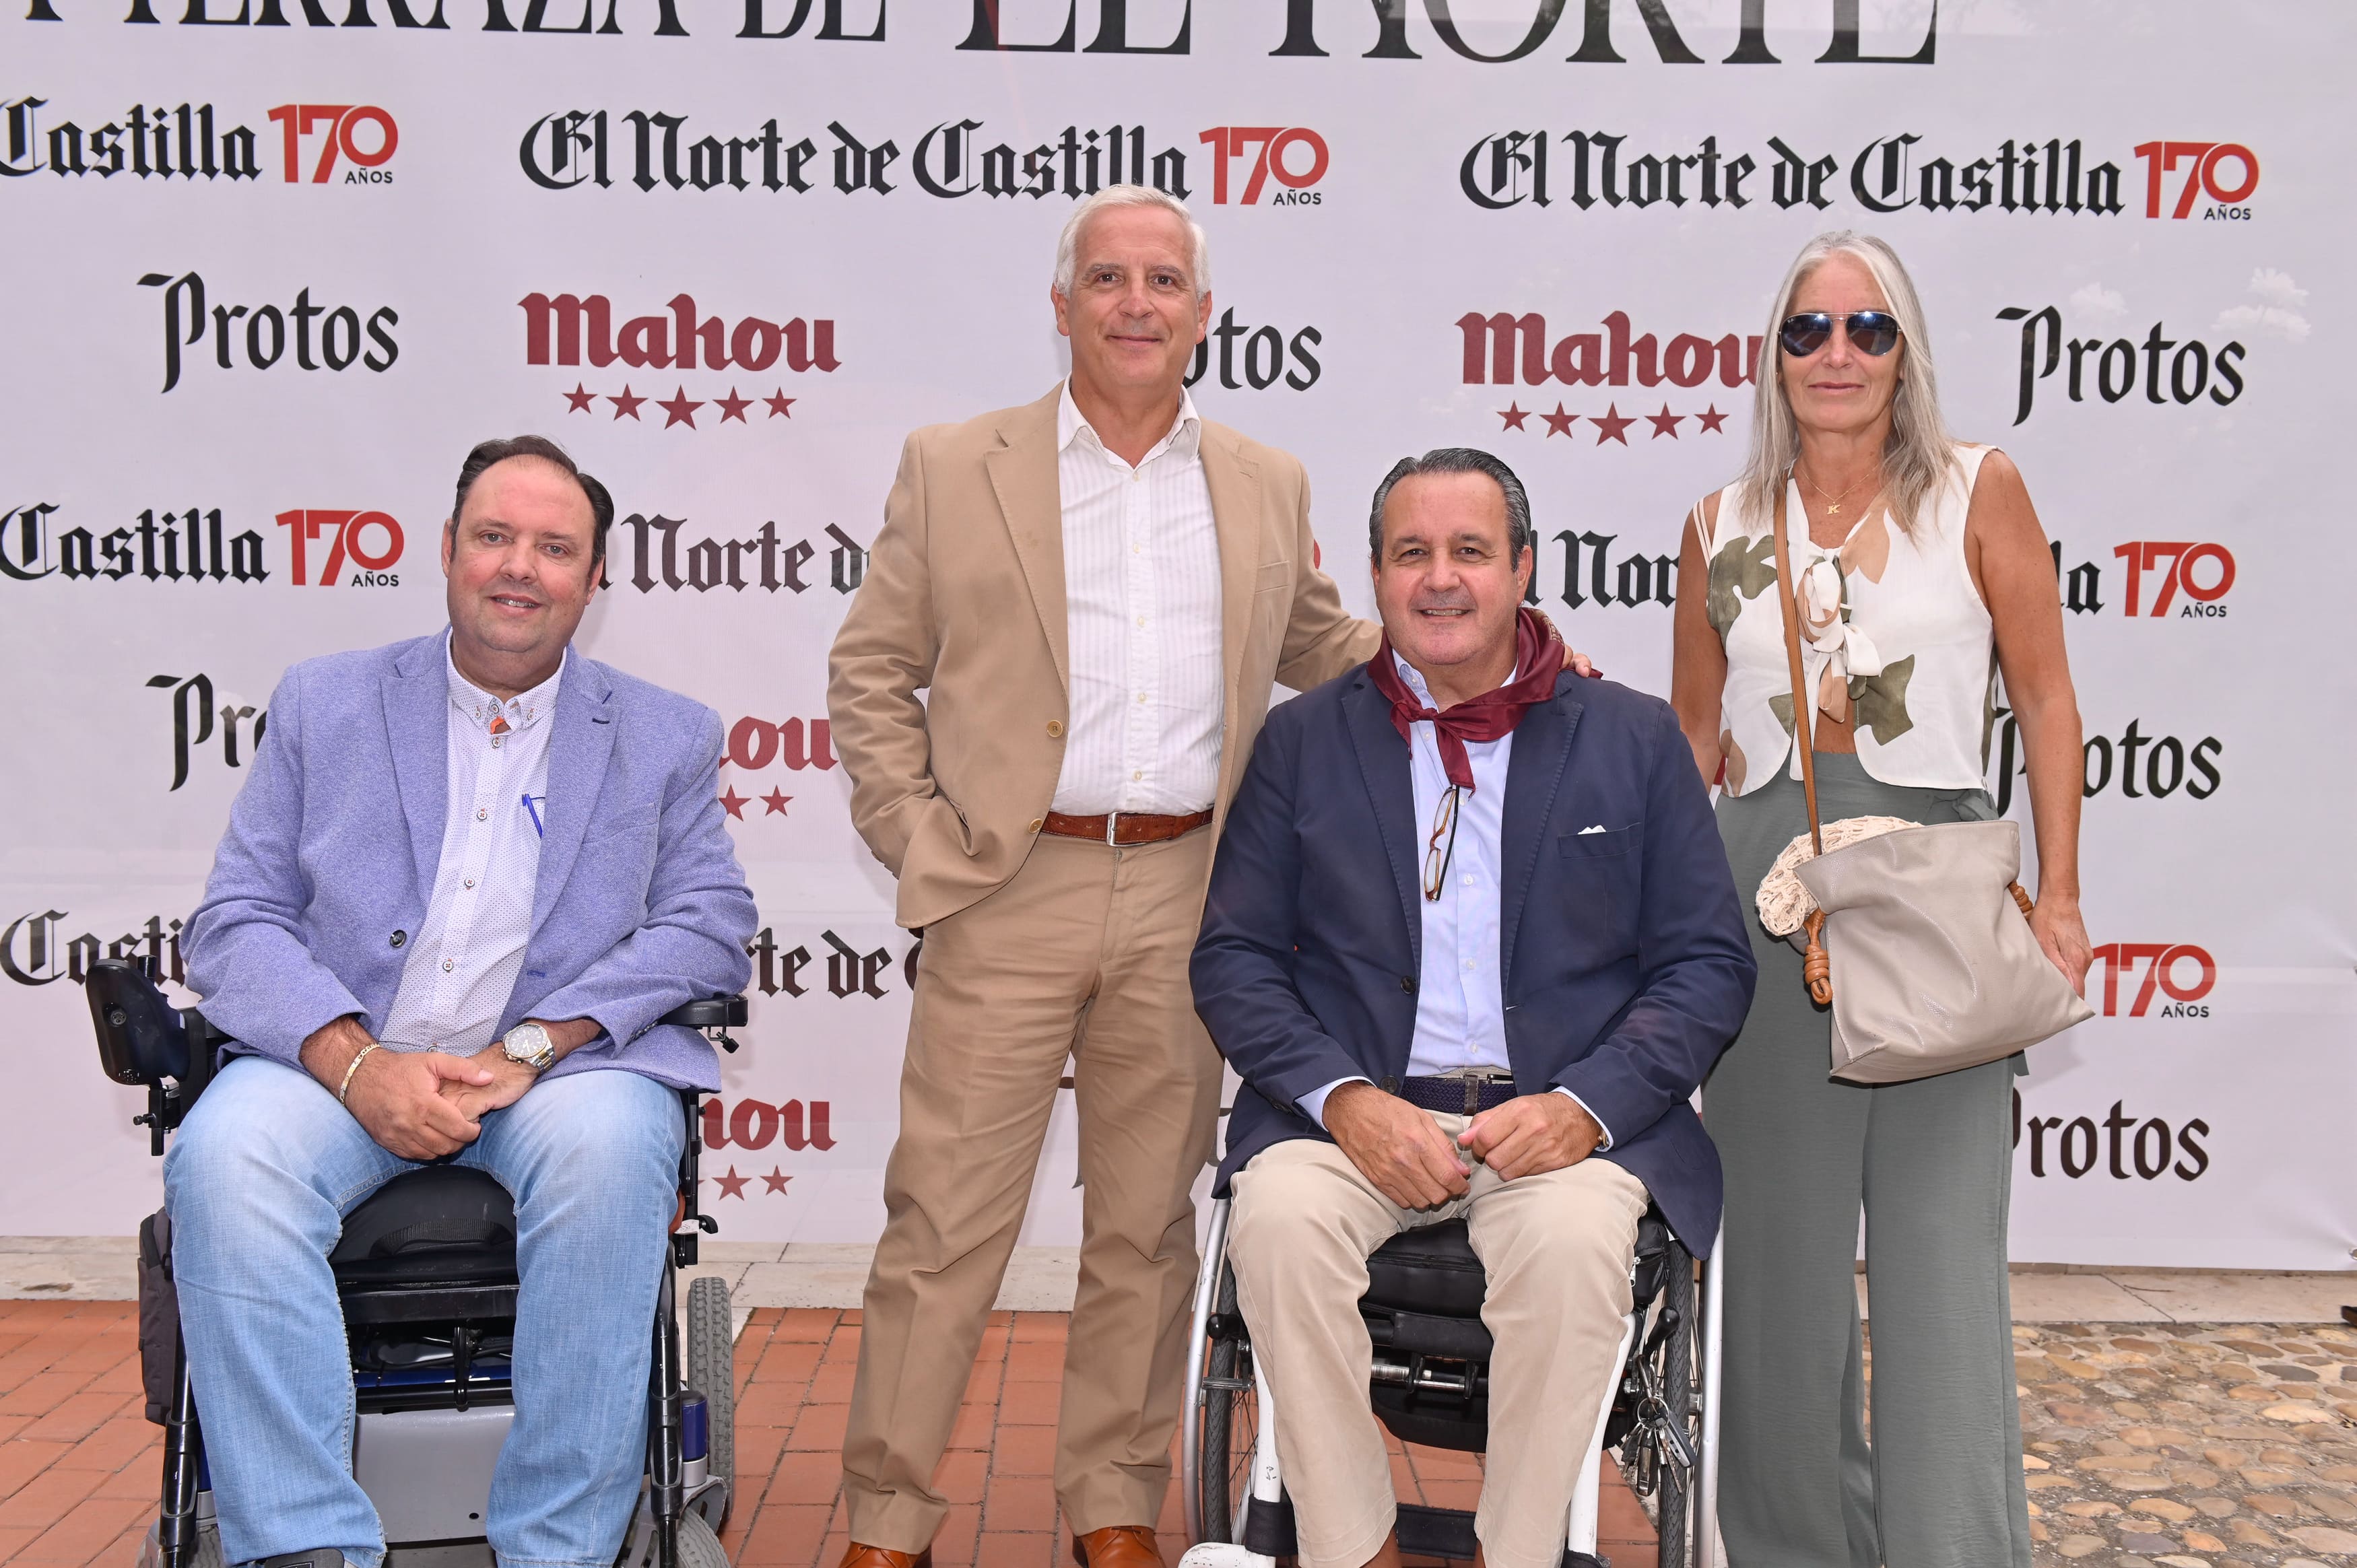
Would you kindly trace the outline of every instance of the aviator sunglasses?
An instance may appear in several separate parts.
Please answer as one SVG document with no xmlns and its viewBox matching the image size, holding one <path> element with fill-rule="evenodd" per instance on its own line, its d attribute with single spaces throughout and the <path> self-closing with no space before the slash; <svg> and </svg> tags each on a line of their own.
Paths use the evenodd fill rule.
<svg viewBox="0 0 2357 1568">
<path fill-rule="evenodd" d="M 1798 359 L 1814 355 L 1830 340 L 1836 320 L 1842 322 L 1853 346 L 1866 355 L 1878 358 L 1893 350 L 1902 335 L 1895 317 L 1884 311 L 1861 311 L 1840 316 L 1826 312 L 1800 313 L 1784 318 L 1778 332 L 1783 350 Z"/>
</svg>

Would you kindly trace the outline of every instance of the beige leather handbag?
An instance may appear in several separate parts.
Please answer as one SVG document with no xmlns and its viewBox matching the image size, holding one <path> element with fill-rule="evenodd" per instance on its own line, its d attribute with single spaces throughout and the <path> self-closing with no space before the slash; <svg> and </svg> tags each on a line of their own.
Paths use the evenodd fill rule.
<svg viewBox="0 0 2357 1568">
<path fill-rule="evenodd" d="M 2009 1057 L 2093 1015 L 2044 953 L 2028 925 L 2032 904 L 2019 884 L 2019 827 L 2011 821 L 1958 822 L 1900 828 L 1825 853 L 1814 784 L 1812 703 L 1807 693 L 1787 545 L 1785 493 L 1780 486 L 1773 512 L 1777 578 L 1792 689 L 1794 743 L 1800 749 L 1813 855 L 1792 870 L 1817 907 L 1805 918 L 1804 978 L 1813 1001 L 1831 1005 L 1831 1076 L 1853 1083 L 1887 1084 L 1935 1076 Z"/>
</svg>

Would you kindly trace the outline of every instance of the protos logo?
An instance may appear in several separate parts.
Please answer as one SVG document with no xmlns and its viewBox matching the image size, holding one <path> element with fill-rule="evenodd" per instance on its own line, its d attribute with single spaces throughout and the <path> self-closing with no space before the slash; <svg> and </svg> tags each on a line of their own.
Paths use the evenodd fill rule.
<svg viewBox="0 0 2357 1568">
<path fill-rule="evenodd" d="M 2068 336 L 2060 308 L 2050 306 L 2033 312 L 2026 306 L 2007 306 L 1996 313 L 1996 320 L 2020 321 L 2017 425 L 2029 417 L 2039 383 L 2056 375 L 2068 356 L 2066 385 L 2069 401 L 2083 403 L 2091 391 L 2109 404 L 2129 399 L 2141 383 L 2144 401 L 2150 405 L 2190 405 L 2205 396 L 2217 406 L 2232 405 L 2246 390 L 2241 364 L 2247 349 L 2237 339 L 2213 349 L 2201 340 L 2168 338 L 2164 323 L 2155 321 L 2141 344 L 2126 336 L 2112 340 Z"/>
<path fill-rule="evenodd" d="M 2133 981 L 2137 965 L 2145 965 L 2142 981 L 2125 1015 L 2143 1018 L 2151 1012 L 2157 993 L 2167 999 L 2155 1015 L 2168 1017 L 2208 1017 L 2209 1008 L 2199 1004 L 2215 986 L 2218 968 L 2205 949 L 2189 944 L 2114 942 L 2093 948 L 2093 958 L 2103 969 L 2103 1016 L 2120 1016 L 2121 983 L 2124 977 Z"/>
<path fill-rule="evenodd" d="M 1231 165 L 1250 155 L 1252 158 L 1238 204 L 1257 205 L 1272 175 L 1279 187 L 1269 205 L 1318 205 L 1321 194 L 1313 189 L 1328 170 L 1330 157 L 1326 141 L 1315 131 L 1306 128 L 1228 126 L 1204 130 L 1198 138 L 1212 149 L 1213 204 L 1231 202 Z"/>
<path fill-rule="evenodd" d="M 2251 214 L 2244 205 L 2257 188 L 2261 173 L 2256 156 L 2246 145 L 2232 143 L 2155 141 L 2138 145 L 2133 152 L 2147 164 L 2147 218 L 2161 218 L 2165 178 L 2184 164 L 2185 175 L 2169 218 L 2187 220 L 2204 192 L 2218 205 L 2203 211 L 2204 220 L 2247 220 Z"/>
<path fill-rule="evenodd" d="M 348 557 L 354 569 L 350 580 L 350 586 L 397 586 L 400 579 L 387 569 L 400 561 L 405 541 L 398 521 L 383 511 L 342 510 L 292 510 L 276 514 L 276 524 L 288 531 L 294 584 L 300 586 L 307 584 L 308 544 L 326 539 L 327 552 L 317 580 L 317 586 L 335 586 L 341 579 Z"/>
<path fill-rule="evenodd" d="M 398 143 L 397 126 L 392 116 L 382 108 L 369 105 L 285 104 L 269 110 L 268 118 L 282 126 L 284 181 L 296 184 L 307 145 L 315 135 L 319 139 L 309 178 L 312 183 L 330 183 L 339 156 L 353 166 L 344 174 L 345 184 L 390 184 L 393 174 L 382 166 L 392 159 Z"/>
<path fill-rule="evenodd" d="M 156 272 L 142 275 L 139 285 L 164 289 L 165 393 L 173 391 L 181 378 L 184 348 L 194 349 L 210 336 L 215 363 L 225 371 L 236 368 L 241 346 L 244 363 L 259 371 L 276 366 L 292 346 L 296 362 L 304 371 L 344 371 L 357 360 L 372 372 L 383 373 L 398 360 L 399 349 L 390 331 L 400 320 L 393 307 L 378 307 L 365 318 L 365 334 L 371 346 L 363 355 L 363 321 L 356 307 L 314 306 L 308 286 L 299 290 L 286 311 L 274 306 L 213 305 L 208 314 L 206 285 L 193 270 L 177 279 Z M 201 363 L 201 356 L 192 356 L 186 363 Z"/>
</svg>

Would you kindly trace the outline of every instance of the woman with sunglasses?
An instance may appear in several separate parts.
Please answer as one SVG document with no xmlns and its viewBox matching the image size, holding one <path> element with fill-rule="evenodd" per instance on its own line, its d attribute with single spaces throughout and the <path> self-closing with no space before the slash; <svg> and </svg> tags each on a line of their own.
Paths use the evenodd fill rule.
<svg viewBox="0 0 2357 1568">
<path fill-rule="evenodd" d="M 1744 474 L 1689 514 L 1678 569 L 1673 699 L 1704 777 L 1722 786 L 1717 819 L 1738 888 L 1748 897 L 1806 822 L 1771 527 L 1781 494 L 1798 596 L 1822 820 L 1885 815 L 1925 824 L 1995 817 L 1983 786 L 1999 672 L 2026 745 L 2040 887 L 2032 926 L 2044 950 L 2076 986 L 2091 961 L 2076 882 L 2083 742 L 2049 547 L 2017 468 L 2000 451 L 1950 439 L 1942 416 L 1918 295 L 1897 255 L 1879 239 L 1836 231 L 1804 246 L 1778 292 Z M 1706 1122 L 1725 1162 L 1727 1280 L 1720 1517 L 1733 1568 L 2029 1568 L 2030 1548 L 2010 1334 L 2007 1232 L 2014 1061 L 1873 1088 L 1830 1079 L 1828 1015 L 1807 997 L 1800 953 L 1750 922 L 1760 980 L 1746 1025 L 1707 1083 Z M 1853 1262 L 1864 1208 L 1873 1332 L 1871 1447 Z"/>
</svg>

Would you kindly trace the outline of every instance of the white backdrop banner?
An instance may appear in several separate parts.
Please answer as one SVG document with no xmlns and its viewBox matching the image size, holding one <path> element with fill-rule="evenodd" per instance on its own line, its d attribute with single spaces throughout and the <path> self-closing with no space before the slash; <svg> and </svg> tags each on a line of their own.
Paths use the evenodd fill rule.
<svg viewBox="0 0 2357 1568">
<path fill-rule="evenodd" d="M 1212 237 L 1216 308 L 1192 388 L 1205 413 L 1300 455 L 1318 489 L 1324 562 L 1366 612 L 1365 499 L 1397 456 L 1443 444 L 1487 446 L 1525 478 L 1541 523 L 1540 602 L 1612 676 L 1664 693 L 1679 520 L 1739 464 L 1772 285 L 1809 234 L 1856 226 L 1893 241 L 1922 286 L 1950 424 L 2018 462 L 2056 550 L 2086 732 L 2084 884 L 2100 1017 L 2036 1053 L 2019 1092 L 2013 1240 L 2023 1261 L 2346 1269 L 2357 1237 L 2357 931 L 2349 789 L 2357 740 L 2342 619 L 2357 566 L 2331 434 L 2349 417 L 2345 102 L 2357 17 L 2313 5 L 2047 6 L 1997 0 L 13 0 L 0 26 L 0 649 L 14 674 L 0 762 L 0 1038 L 10 1092 L 0 1144 L 0 1233 L 126 1233 L 158 1197 L 133 1092 L 101 1079 L 78 979 L 97 957 L 142 954 L 178 976 L 177 940 L 288 663 L 430 630 L 444 616 L 436 544 L 459 458 L 480 437 L 544 432 L 610 484 L 620 510 L 583 650 L 712 703 L 729 728 L 723 800 L 761 908 L 752 1027 L 709 1114 L 706 1201 L 730 1239 L 866 1240 L 877 1231 L 913 962 L 886 875 L 853 835 L 823 707 L 825 651 L 862 573 L 905 433 L 1039 397 L 1063 369 L 1046 295 L 1054 239 L 1075 198 L 1120 179 L 1184 193 Z M 1026 1240 L 1070 1241 L 1079 1222 L 1069 1104 L 1053 1123 Z M 1990 789 L 2026 822 L 2020 746 L 2009 720 L 1997 731 Z"/>
</svg>

